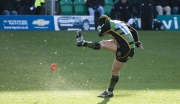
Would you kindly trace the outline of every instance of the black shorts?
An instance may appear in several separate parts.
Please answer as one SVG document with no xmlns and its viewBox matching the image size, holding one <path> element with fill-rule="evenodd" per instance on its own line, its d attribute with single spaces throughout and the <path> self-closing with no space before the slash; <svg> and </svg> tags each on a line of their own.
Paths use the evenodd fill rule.
<svg viewBox="0 0 180 104">
<path fill-rule="evenodd" d="M 132 57 L 133 57 L 134 53 L 134 48 L 130 49 L 125 49 L 123 50 L 119 48 L 117 48 L 116 55 L 116 59 L 119 61 L 124 63 L 127 62 L 128 59 Z"/>
</svg>

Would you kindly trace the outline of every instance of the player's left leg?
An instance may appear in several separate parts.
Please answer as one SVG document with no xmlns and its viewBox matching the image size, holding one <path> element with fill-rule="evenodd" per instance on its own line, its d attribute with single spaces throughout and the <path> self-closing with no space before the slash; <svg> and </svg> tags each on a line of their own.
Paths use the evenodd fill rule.
<svg viewBox="0 0 180 104">
<path fill-rule="evenodd" d="M 125 64 L 125 63 L 124 59 L 122 62 L 116 59 L 115 58 L 112 66 L 112 76 L 110 82 L 109 88 L 101 94 L 97 95 L 97 97 L 107 98 L 112 97 L 113 97 L 113 94 L 114 88 L 119 79 L 120 71 Z M 105 40 L 100 42 L 101 46 L 101 48 L 108 50 L 114 53 L 117 53 L 117 45 L 112 39 L 110 40 Z"/>
<path fill-rule="evenodd" d="M 127 61 L 130 57 L 133 57 L 134 53 L 134 49 L 122 50 L 119 49 L 121 48 L 117 48 L 116 54 L 116 58 L 113 63 L 112 68 L 112 76 L 110 82 L 109 88 L 101 94 L 97 95 L 99 97 L 105 98 L 109 97 L 113 97 L 113 93 L 116 83 L 119 81 L 120 71 L 123 67 Z"/>
<path fill-rule="evenodd" d="M 116 59 L 115 59 L 112 66 L 112 76 L 110 82 L 109 88 L 101 94 L 97 95 L 97 97 L 106 98 L 113 97 L 113 93 L 115 86 L 119 80 L 120 72 L 120 71 L 125 64 L 124 62 L 121 62 Z"/>
</svg>

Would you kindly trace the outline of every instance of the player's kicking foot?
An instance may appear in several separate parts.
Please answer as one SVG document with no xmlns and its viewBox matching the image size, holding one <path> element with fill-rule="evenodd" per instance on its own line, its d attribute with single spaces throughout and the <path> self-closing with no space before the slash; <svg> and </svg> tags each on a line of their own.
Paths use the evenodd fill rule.
<svg viewBox="0 0 180 104">
<path fill-rule="evenodd" d="M 97 97 L 106 98 L 114 97 L 113 96 L 113 92 L 111 92 L 107 90 L 105 91 L 101 94 L 97 95 Z"/>
<path fill-rule="evenodd" d="M 76 44 L 78 47 L 83 46 L 84 46 L 85 40 L 83 39 L 82 32 L 81 30 L 78 30 L 76 34 Z"/>
</svg>

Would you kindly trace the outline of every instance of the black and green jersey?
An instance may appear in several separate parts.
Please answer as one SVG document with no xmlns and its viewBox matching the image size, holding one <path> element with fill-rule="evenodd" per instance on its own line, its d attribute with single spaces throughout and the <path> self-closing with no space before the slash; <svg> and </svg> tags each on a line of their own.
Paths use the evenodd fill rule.
<svg viewBox="0 0 180 104">
<path fill-rule="evenodd" d="M 115 20 L 111 20 L 107 22 L 102 26 L 100 33 L 99 31 L 99 37 L 101 37 L 105 35 L 105 34 L 109 34 L 116 43 L 118 46 L 118 48 L 125 49 L 131 48 L 135 48 L 135 46 L 134 41 L 138 41 L 138 36 L 133 36 L 130 31 L 127 25 L 122 21 Z M 133 38 L 136 37 L 136 39 Z"/>
</svg>

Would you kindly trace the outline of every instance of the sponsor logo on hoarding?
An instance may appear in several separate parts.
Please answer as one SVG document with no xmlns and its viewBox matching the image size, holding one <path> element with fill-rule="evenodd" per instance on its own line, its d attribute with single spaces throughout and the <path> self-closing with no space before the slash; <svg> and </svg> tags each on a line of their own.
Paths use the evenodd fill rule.
<svg viewBox="0 0 180 104">
<path fill-rule="evenodd" d="M 165 28 L 165 29 L 170 30 L 180 30 L 180 26 L 179 28 L 180 25 L 180 23 L 179 19 L 180 21 L 180 16 L 178 15 L 169 15 L 163 16 L 159 15 L 158 14 L 157 19 L 162 22 Z"/>
<path fill-rule="evenodd" d="M 42 19 L 36 19 L 38 20 L 34 20 L 32 24 L 35 25 L 40 26 L 44 26 L 49 25 L 50 21 Z"/>
<path fill-rule="evenodd" d="M 166 29 L 170 29 L 172 25 L 174 25 L 174 29 L 178 29 L 178 22 L 177 17 L 175 17 L 171 20 L 167 20 L 169 21 L 167 23 L 166 20 L 162 20 L 162 22 L 166 28 Z M 172 24 L 172 22 L 173 22 L 173 23 Z"/>
</svg>

